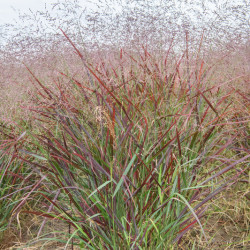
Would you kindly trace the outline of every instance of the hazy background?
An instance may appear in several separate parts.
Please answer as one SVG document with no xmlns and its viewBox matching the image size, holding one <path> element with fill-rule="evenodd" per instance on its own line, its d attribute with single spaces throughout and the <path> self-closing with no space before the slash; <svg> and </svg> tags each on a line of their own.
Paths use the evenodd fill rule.
<svg viewBox="0 0 250 250">
<path fill-rule="evenodd" d="M 94 48 L 121 47 L 134 48 L 143 44 L 156 49 L 166 49 L 174 39 L 176 47 L 183 47 L 188 33 L 188 40 L 198 42 L 203 36 L 203 45 L 208 49 L 232 49 L 239 45 L 249 43 L 249 20 L 250 6 L 248 0 L 231 1 L 227 0 L 171 0 L 167 1 L 157 0 L 152 1 L 138 0 L 95 0 L 87 1 L 75 0 L 71 1 L 65 0 L 52 1 L 44 0 L 0 0 L 0 56 L 10 57 L 11 55 L 22 56 L 59 50 L 65 46 L 65 41 L 59 28 L 63 29 L 71 38 L 75 42 L 85 48 Z"/>
</svg>

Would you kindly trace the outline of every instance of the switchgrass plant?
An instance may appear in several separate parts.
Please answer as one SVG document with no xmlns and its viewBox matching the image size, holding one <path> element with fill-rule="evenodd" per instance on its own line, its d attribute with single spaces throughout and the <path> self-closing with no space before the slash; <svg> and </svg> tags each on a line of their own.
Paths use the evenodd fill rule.
<svg viewBox="0 0 250 250">
<path fill-rule="evenodd" d="M 175 243 L 180 243 L 183 236 L 197 224 L 200 228 L 203 240 L 208 240 L 201 221 L 210 201 L 220 192 L 237 180 L 238 176 L 247 171 L 247 160 L 249 156 L 245 147 L 241 154 L 234 158 L 234 147 L 238 142 L 238 137 L 245 127 L 247 120 L 242 118 L 240 122 L 234 120 L 235 109 L 232 105 L 230 97 L 237 90 L 219 91 L 225 83 L 214 82 L 212 71 L 214 70 L 196 55 L 188 56 L 187 51 L 178 58 L 170 54 L 171 47 L 164 55 L 156 56 L 144 47 L 140 53 L 127 53 L 123 50 L 109 58 L 101 58 L 91 61 L 84 56 L 66 34 L 64 34 L 81 60 L 84 67 L 80 78 L 68 72 L 60 72 L 60 76 L 53 78 L 55 88 L 49 88 L 26 66 L 32 77 L 37 90 L 33 106 L 28 108 L 33 118 L 34 127 L 29 126 L 8 150 L 15 148 L 14 159 L 30 168 L 34 176 L 35 184 L 25 193 L 16 192 L 22 197 L 9 212 L 13 217 L 19 213 L 28 213 L 41 216 L 44 220 L 37 232 L 37 237 L 34 241 L 40 240 L 47 220 L 59 221 L 69 225 L 69 231 L 61 237 L 43 239 L 64 242 L 65 248 L 74 246 L 84 249 L 169 249 Z M 1 173 L 7 183 L 8 159 L 1 166 Z M 14 164 L 13 172 L 20 168 L 18 164 Z M 238 131 L 235 125 L 243 127 Z M 33 209 L 27 209 L 26 203 Z M 7 148 L 4 153 L 9 156 Z"/>
<path fill-rule="evenodd" d="M 6 229 L 10 221 L 13 209 L 20 203 L 22 203 L 22 199 L 26 196 L 27 192 L 29 192 L 36 183 L 36 179 L 33 172 L 27 166 L 24 161 L 20 160 L 18 156 L 18 143 L 22 138 L 25 134 L 24 132 L 21 136 L 15 137 L 15 134 L 11 132 L 11 127 L 2 126 L 1 132 L 6 136 L 6 140 L 1 140 L 0 155 L 0 239 L 3 240 L 3 233 Z"/>
</svg>

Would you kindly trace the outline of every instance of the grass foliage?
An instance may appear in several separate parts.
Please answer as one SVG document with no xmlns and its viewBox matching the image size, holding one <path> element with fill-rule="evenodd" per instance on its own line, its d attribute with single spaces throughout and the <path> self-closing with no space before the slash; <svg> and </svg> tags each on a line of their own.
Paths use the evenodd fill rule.
<svg viewBox="0 0 250 250">
<path fill-rule="evenodd" d="M 225 83 L 216 82 L 213 76 L 215 67 L 206 64 L 200 57 L 199 53 L 190 55 L 186 52 L 178 58 L 169 53 L 171 48 L 158 57 L 143 47 L 140 53 L 120 51 L 107 59 L 89 60 L 82 54 L 68 36 L 64 34 L 82 61 L 84 67 L 79 78 L 68 72 L 62 72 L 53 79 L 53 89 L 35 75 L 27 64 L 26 66 L 36 90 L 32 105 L 27 108 L 32 118 L 28 123 L 24 120 L 13 125 L 1 124 L 0 193 L 0 225 L 2 230 L 21 213 L 28 213 L 45 218 L 37 231 L 38 239 L 42 239 L 45 223 L 49 220 L 60 221 L 68 225 L 70 230 L 66 235 L 51 240 L 63 241 L 66 247 L 72 245 L 84 249 L 167 249 L 175 243 L 180 243 L 183 236 L 196 225 L 200 226 L 203 240 L 207 239 L 206 233 L 200 220 L 204 214 L 210 201 L 220 192 L 237 180 L 238 176 L 247 171 L 247 141 L 238 139 L 240 134 L 248 133 L 245 118 L 236 119 L 232 96 L 238 95 L 237 89 L 225 88 Z M 247 98 L 244 94 L 240 93 L 242 99 Z M 239 153 L 234 157 L 235 150 Z"/>
</svg>

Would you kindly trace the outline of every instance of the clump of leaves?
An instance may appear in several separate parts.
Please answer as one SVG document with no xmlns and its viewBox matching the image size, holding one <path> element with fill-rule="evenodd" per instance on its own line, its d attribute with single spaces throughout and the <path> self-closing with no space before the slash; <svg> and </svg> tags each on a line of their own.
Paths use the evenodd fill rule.
<svg viewBox="0 0 250 250">
<path fill-rule="evenodd" d="M 237 141 L 237 136 L 226 129 L 229 118 L 234 109 L 224 102 L 230 98 L 230 94 L 213 96 L 219 86 L 212 86 L 209 80 L 211 68 L 205 67 L 204 62 L 197 57 L 192 66 L 185 64 L 185 54 L 171 64 L 169 50 L 164 57 L 154 58 L 145 47 L 141 54 L 128 54 L 121 50 L 118 57 L 112 61 L 88 62 L 66 34 L 64 34 L 81 59 L 85 68 L 85 78 L 82 82 L 69 74 L 61 73 L 62 79 L 54 82 L 58 90 L 49 89 L 28 69 L 38 85 L 37 105 L 32 111 L 39 127 L 38 131 L 29 131 L 30 144 L 17 151 L 17 158 L 24 160 L 23 155 L 30 157 L 25 160 L 26 164 L 35 165 L 41 177 L 32 191 L 36 190 L 35 195 L 41 197 L 41 206 L 36 205 L 32 211 L 21 211 L 43 216 L 47 219 L 57 219 L 69 224 L 71 228 L 67 243 L 90 249 L 141 249 L 154 247 L 162 249 L 180 241 L 184 234 L 198 223 L 206 240 L 206 236 L 200 220 L 207 207 L 206 203 L 227 186 L 236 180 L 239 174 L 246 170 L 244 163 L 250 155 L 245 154 L 237 160 L 225 157 L 231 146 Z M 242 162 L 243 167 L 241 171 L 229 176 L 215 190 L 210 183 Z M 27 199 L 25 198 L 15 207 L 14 212 L 19 211 Z M 63 79 L 67 79 L 67 87 L 62 83 Z M 44 222 L 38 233 L 39 236 L 44 226 Z"/>
</svg>

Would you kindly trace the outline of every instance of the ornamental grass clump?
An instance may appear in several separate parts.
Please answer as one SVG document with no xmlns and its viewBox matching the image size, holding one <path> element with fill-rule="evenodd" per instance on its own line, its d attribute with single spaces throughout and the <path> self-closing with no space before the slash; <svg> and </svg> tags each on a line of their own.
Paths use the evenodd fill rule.
<svg viewBox="0 0 250 250">
<path fill-rule="evenodd" d="M 86 249 L 167 249 L 175 243 L 179 243 L 186 232 L 199 224 L 203 238 L 208 240 L 201 220 L 211 199 L 229 185 L 233 183 L 242 172 L 246 171 L 246 162 L 249 156 L 245 151 L 238 159 L 230 158 L 233 151 L 232 146 L 237 143 L 237 131 L 232 122 L 234 110 L 230 102 L 231 89 L 228 93 L 219 91 L 223 84 L 214 82 L 212 68 L 195 54 L 193 62 L 185 53 L 177 59 L 170 53 L 171 48 L 163 55 L 156 56 L 143 47 L 141 52 L 127 52 L 122 50 L 111 58 L 90 61 L 78 49 L 68 36 L 64 34 L 82 61 L 84 68 L 80 78 L 70 74 L 61 72 L 54 80 L 55 88 L 49 88 L 33 74 L 30 66 L 26 65 L 37 88 L 37 94 L 34 105 L 28 108 L 32 115 L 35 129 L 30 128 L 10 147 L 16 147 L 13 157 L 35 173 L 36 183 L 30 187 L 26 186 L 27 193 L 22 193 L 22 198 L 14 204 L 11 214 L 28 213 L 45 217 L 37 232 L 38 240 L 50 240 L 43 235 L 45 222 L 49 220 L 62 221 L 69 226 L 69 231 L 50 239 L 64 242 L 66 246 L 71 245 Z M 1 173 L 9 172 L 7 164 L 1 164 Z M 224 175 L 241 164 L 241 170 Z"/>
</svg>

